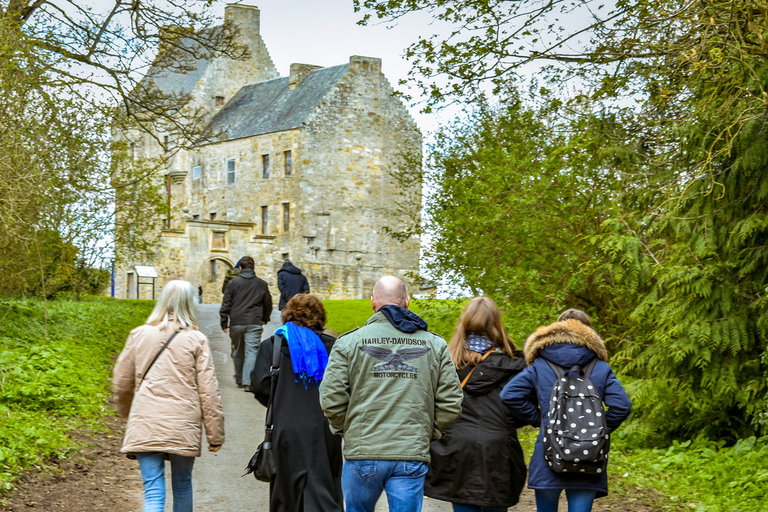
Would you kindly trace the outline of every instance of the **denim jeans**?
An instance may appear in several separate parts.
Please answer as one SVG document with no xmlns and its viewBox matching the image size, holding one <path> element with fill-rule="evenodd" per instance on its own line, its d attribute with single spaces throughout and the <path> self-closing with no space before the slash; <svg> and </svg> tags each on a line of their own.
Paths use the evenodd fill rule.
<svg viewBox="0 0 768 512">
<path fill-rule="evenodd" d="M 425 478 L 428 469 L 426 463 L 418 461 L 360 460 L 348 460 L 344 462 L 342 477 L 342 487 L 347 512 L 373 512 L 377 501 L 383 491 L 386 492 L 390 512 L 420 512 L 422 508 Z"/>
<path fill-rule="evenodd" d="M 263 329 L 261 325 L 236 325 L 230 327 L 230 336 L 233 346 L 232 355 L 235 367 L 235 382 L 250 386 L 250 374 L 254 367 Z"/>
<path fill-rule="evenodd" d="M 456 512 L 508 512 L 506 507 L 499 508 L 493 507 L 485 507 L 472 505 L 462 504 L 453 503 L 453 511 Z"/>
<path fill-rule="evenodd" d="M 592 491 L 569 489 L 565 489 L 568 505 L 568 512 L 591 512 L 596 492 Z M 535 489 L 535 496 L 537 508 L 537 512 L 557 512 L 559 497 L 562 491 L 561 489 Z"/>
<path fill-rule="evenodd" d="M 164 473 L 166 453 L 153 452 L 136 454 L 140 466 L 144 488 L 144 512 L 164 512 L 166 492 Z M 169 454 L 171 466 L 171 474 L 173 497 L 173 512 L 193 512 L 193 505 L 192 471 L 195 458 Z"/>
</svg>

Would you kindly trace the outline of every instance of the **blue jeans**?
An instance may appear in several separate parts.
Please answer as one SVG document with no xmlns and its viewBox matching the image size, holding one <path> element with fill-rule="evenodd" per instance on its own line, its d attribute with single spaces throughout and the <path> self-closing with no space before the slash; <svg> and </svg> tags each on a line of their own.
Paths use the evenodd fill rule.
<svg viewBox="0 0 768 512">
<path fill-rule="evenodd" d="M 428 469 L 426 463 L 418 461 L 360 460 L 346 460 L 343 467 L 342 478 L 342 487 L 347 512 L 373 512 L 377 501 L 383 491 L 386 492 L 390 512 L 420 512 L 422 508 L 425 478 Z"/>
<path fill-rule="evenodd" d="M 507 512 L 507 508 L 484 507 L 480 506 L 453 503 L 453 508 L 454 512 Z"/>
<path fill-rule="evenodd" d="M 230 327 L 230 336 L 233 346 L 232 355 L 235 366 L 235 382 L 250 386 L 250 374 L 254 367 L 263 329 L 261 325 L 236 325 Z"/>
<path fill-rule="evenodd" d="M 144 487 L 144 512 L 164 512 L 166 492 L 164 474 L 165 461 L 166 453 L 153 452 L 136 454 L 140 466 Z M 173 512 L 193 512 L 193 505 L 192 471 L 195 457 L 188 457 L 172 454 L 168 454 L 171 464 L 171 470 L 173 497 Z"/>
<path fill-rule="evenodd" d="M 566 493 L 568 505 L 568 512 L 591 512 L 596 492 L 583 490 L 565 489 Z M 558 512 L 558 500 L 563 489 L 535 489 L 535 496 L 537 508 L 537 512 Z"/>
</svg>

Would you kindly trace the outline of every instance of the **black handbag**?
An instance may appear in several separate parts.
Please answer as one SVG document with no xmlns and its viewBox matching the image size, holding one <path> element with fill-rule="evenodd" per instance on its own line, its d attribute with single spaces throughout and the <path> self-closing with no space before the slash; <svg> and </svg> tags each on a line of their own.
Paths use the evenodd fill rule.
<svg viewBox="0 0 768 512">
<path fill-rule="evenodd" d="M 274 338 L 272 365 L 270 369 L 271 382 L 270 395 L 267 410 L 265 424 L 265 434 L 264 441 L 258 446 L 256 451 L 245 468 L 246 474 L 252 473 L 257 480 L 265 482 L 272 482 L 276 474 L 275 457 L 272 442 L 273 427 L 272 416 L 272 411 L 279 373 L 280 355 L 283 337 L 277 334 Z"/>
</svg>

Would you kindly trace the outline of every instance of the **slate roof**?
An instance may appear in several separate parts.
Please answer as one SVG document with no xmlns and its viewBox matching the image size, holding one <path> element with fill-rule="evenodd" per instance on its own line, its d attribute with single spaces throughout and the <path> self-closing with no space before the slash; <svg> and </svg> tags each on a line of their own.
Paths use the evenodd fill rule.
<svg viewBox="0 0 768 512">
<path fill-rule="evenodd" d="M 152 65 L 143 80 L 152 80 L 159 89 L 165 93 L 169 93 L 184 94 L 191 93 L 199 80 L 201 80 L 210 62 L 211 61 L 202 58 L 196 60 L 193 65 L 195 69 L 189 72 L 173 72 L 167 69 L 159 69 Z M 183 46 L 192 47 L 194 43 L 190 38 L 183 38 L 180 44 Z"/>
<path fill-rule="evenodd" d="M 303 81 L 293 90 L 289 90 L 289 77 L 282 77 L 243 86 L 212 119 L 209 126 L 214 133 L 225 132 L 225 140 L 229 140 L 293 129 L 301 126 L 314 109 L 348 70 L 349 64 L 317 69 L 309 73 Z"/>
</svg>

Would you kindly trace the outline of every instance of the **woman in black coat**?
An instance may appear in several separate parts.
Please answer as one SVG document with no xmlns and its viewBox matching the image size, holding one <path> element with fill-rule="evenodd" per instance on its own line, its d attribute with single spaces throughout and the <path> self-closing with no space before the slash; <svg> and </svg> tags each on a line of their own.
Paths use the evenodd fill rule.
<svg viewBox="0 0 768 512">
<path fill-rule="evenodd" d="M 320 300 L 314 295 L 298 294 L 288 302 L 282 312 L 283 325 L 275 334 L 261 344 L 251 376 L 251 389 L 259 401 L 266 406 L 269 400 L 271 381 L 270 370 L 275 339 L 282 343 L 279 376 L 273 404 L 273 443 L 275 456 L 276 476 L 270 487 L 270 512 L 282 512 L 343 511 L 343 501 L 341 484 L 342 460 L 341 437 L 332 434 L 319 403 L 318 385 L 322 378 L 335 339 L 322 333 L 326 319 L 326 313 Z"/>
<path fill-rule="evenodd" d="M 479 296 L 470 301 L 459 319 L 450 342 L 450 354 L 457 368 L 464 392 L 461 415 L 446 431 L 445 438 L 433 442 L 430 449 L 431 461 L 425 484 L 425 494 L 432 498 L 452 502 L 455 512 L 503 512 L 518 502 L 526 477 L 526 470 L 522 450 L 516 434 L 516 421 L 500 398 L 500 390 L 526 366 L 521 352 L 516 351 L 503 326 L 499 309 L 491 299 Z"/>
</svg>

